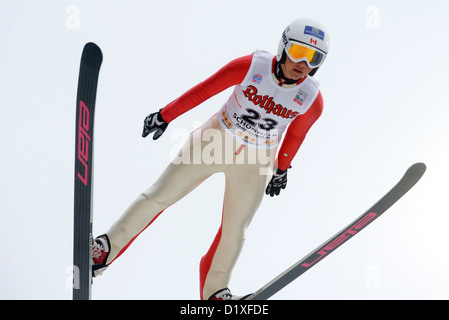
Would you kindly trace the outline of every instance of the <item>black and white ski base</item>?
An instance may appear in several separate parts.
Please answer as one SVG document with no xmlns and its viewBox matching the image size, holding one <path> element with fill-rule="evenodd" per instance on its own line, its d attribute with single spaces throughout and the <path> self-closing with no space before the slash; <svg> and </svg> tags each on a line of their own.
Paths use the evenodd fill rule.
<svg viewBox="0 0 449 320">
<path fill-rule="evenodd" d="M 340 246 L 359 232 L 385 212 L 417 183 L 426 171 L 426 166 L 422 163 L 416 163 L 409 168 L 399 182 L 382 198 L 374 205 L 358 218 L 323 244 L 286 270 L 277 277 L 254 293 L 246 297 L 246 300 L 266 300 L 307 271 L 335 250 Z"/>
<path fill-rule="evenodd" d="M 102 61 L 102 53 L 99 47 L 93 43 L 87 43 L 83 49 L 80 66 L 76 106 L 76 125 L 74 191 L 74 219 L 73 284 L 73 300 L 89 300 L 91 297 L 91 286 L 92 278 L 91 274 L 92 220 L 92 196 L 93 146 L 94 113 L 99 72 Z"/>
</svg>

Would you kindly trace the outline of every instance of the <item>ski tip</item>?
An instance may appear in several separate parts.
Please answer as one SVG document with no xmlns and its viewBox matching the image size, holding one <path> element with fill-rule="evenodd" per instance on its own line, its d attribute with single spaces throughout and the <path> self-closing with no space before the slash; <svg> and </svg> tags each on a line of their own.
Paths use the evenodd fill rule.
<svg viewBox="0 0 449 320">
<path fill-rule="evenodd" d="M 82 57 L 91 61 L 97 64 L 101 64 L 103 59 L 102 52 L 99 46 L 96 44 L 92 42 L 87 42 L 89 43 L 86 43 L 83 50 Z"/>
<path fill-rule="evenodd" d="M 426 163 L 419 162 L 414 164 L 408 169 L 411 171 L 422 172 L 420 173 L 424 174 L 427 168 L 428 167 L 424 164 Z"/>
<path fill-rule="evenodd" d="M 414 183 L 418 182 L 424 174 L 427 168 L 425 164 L 421 162 L 420 162 L 412 165 L 407 171 L 404 176 L 404 178 L 410 180 L 410 179 L 414 181 Z"/>
<path fill-rule="evenodd" d="M 98 45 L 93 42 L 89 42 L 85 44 L 84 49 L 84 50 L 101 52 L 101 50 Z"/>
</svg>

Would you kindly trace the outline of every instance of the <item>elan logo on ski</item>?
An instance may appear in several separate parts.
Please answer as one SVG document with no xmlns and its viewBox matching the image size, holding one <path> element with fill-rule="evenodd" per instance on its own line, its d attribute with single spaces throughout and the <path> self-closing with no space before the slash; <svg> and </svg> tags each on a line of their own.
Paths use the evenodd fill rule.
<svg viewBox="0 0 449 320">
<path fill-rule="evenodd" d="M 89 131 L 90 127 L 90 112 L 88 108 L 84 102 L 80 100 L 79 107 L 79 120 L 77 125 L 78 135 L 78 141 L 77 158 L 80 162 L 82 166 L 83 170 L 77 173 L 78 177 L 84 185 L 88 185 L 89 159 L 89 146 L 91 139 Z"/>
<path fill-rule="evenodd" d="M 344 232 L 335 239 L 325 245 L 325 247 L 320 250 L 313 255 L 303 263 L 301 265 L 304 267 L 311 267 L 322 258 L 326 255 L 330 253 L 343 243 L 348 239 L 353 236 L 357 233 L 372 220 L 378 215 L 374 212 L 370 212 L 365 216 Z"/>
</svg>

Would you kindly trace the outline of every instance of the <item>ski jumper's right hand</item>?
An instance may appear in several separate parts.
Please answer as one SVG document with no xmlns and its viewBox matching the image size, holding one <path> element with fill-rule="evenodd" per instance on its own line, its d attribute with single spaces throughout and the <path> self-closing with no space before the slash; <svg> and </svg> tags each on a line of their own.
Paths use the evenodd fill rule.
<svg viewBox="0 0 449 320">
<path fill-rule="evenodd" d="M 169 124 L 162 118 L 160 111 L 159 112 L 153 113 L 147 116 L 144 121 L 144 125 L 142 135 L 142 137 L 147 137 L 150 133 L 155 132 L 153 136 L 153 140 L 157 140 L 164 132 Z"/>
</svg>

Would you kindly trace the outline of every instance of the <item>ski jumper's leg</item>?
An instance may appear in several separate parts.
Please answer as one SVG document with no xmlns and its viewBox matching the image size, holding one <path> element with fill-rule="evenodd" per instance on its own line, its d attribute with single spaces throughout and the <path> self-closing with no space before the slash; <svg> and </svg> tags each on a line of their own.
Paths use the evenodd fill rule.
<svg viewBox="0 0 449 320">
<path fill-rule="evenodd" d="M 106 264 L 108 265 L 126 250 L 133 240 L 155 220 L 159 215 L 164 210 L 187 194 L 207 178 L 211 174 L 205 171 L 190 170 L 189 165 L 183 164 L 174 165 L 170 164 L 155 184 L 140 195 L 128 208 L 123 214 L 107 232 L 111 247 L 109 256 Z"/>
<path fill-rule="evenodd" d="M 225 172 L 226 178 L 226 183 L 223 207 L 222 219 L 222 223 L 214 240 L 209 250 L 201 260 L 200 267 L 200 294 L 202 299 L 207 299 L 215 292 L 228 286 L 232 271 L 242 249 L 245 239 L 245 232 L 261 202 L 266 187 L 271 177 L 272 159 L 275 152 L 264 151 L 259 150 L 259 154 L 264 153 L 264 157 L 268 153 L 267 161 L 262 161 L 259 164 L 260 156 L 256 164 L 248 164 L 248 154 L 255 154 L 257 151 L 245 147 L 246 154 L 237 156 L 235 163 L 229 166 Z M 246 158 L 244 162 L 239 164 L 239 156 Z"/>
<path fill-rule="evenodd" d="M 211 133 L 210 127 L 211 123 L 216 127 L 218 123 L 216 121 L 209 121 L 199 129 L 192 133 L 175 159 L 170 164 L 153 186 L 141 194 L 129 207 L 112 227 L 108 230 L 107 234 L 111 245 L 111 249 L 106 264 L 109 265 L 119 256 L 123 253 L 139 234 L 144 230 L 168 207 L 182 198 L 190 192 L 217 170 L 216 166 L 203 164 L 203 160 L 202 150 L 212 143 L 219 141 L 219 139 L 210 139 L 203 136 Z"/>
</svg>

